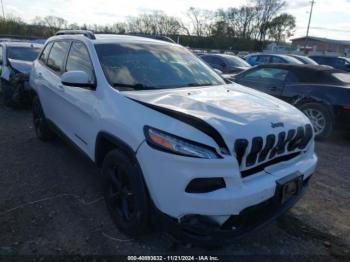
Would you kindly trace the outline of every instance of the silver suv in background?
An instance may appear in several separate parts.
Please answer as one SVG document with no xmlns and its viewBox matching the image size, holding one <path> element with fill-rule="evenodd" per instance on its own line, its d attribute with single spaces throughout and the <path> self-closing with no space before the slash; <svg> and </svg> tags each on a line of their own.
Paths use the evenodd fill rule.
<svg viewBox="0 0 350 262">
<path fill-rule="evenodd" d="M 26 42 L 8 41 L 0 42 L 0 43 L 0 83 L 4 104 L 8 106 L 20 106 L 26 103 L 31 103 L 31 98 L 30 89 L 28 84 L 29 76 L 32 66 L 33 61 L 36 59 L 41 50 L 43 45 Z"/>
</svg>

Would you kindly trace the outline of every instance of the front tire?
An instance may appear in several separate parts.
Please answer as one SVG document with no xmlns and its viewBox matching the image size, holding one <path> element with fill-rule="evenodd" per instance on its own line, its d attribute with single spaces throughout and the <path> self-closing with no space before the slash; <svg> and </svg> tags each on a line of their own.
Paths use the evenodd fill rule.
<svg viewBox="0 0 350 262">
<path fill-rule="evenodd" d="M 47 120 L 45 116 L 39 99 L 36 95 L 33 100 L 33 105 L 32 109 L 33 113 L 33 123 L 35 130 L 35 131 L 37 138 L 43 141 L 49 141 L 53 139 L 54 138 L 54 134 L 50 128 L 48 124 Z"/>
<path fill-rule="evenodd" d="M 126 234 L 134 237 L 142 235 L 146 232 L 149 224 L 149 201 L 145 184 L 144 183 L 142 175 L 138 168 L 137 164 L 133 164 L 127 156 L 116 149 L 109 152 L 106 156 L 103 162 L 102 171 L 104 182 L 104 197 L 109 212 L 114 222 L 119 230 Z"/>
<path fill-rule="evenodd" d="M 328 138 L 332 132 L 334 127 L 334 121 L 333 116 L 330 110 L 325 106 L 321 104 L 317 103 L 307 103 L 300 106 L 300 110 L 309 118 L 312 124 L 314 129 L 315 137 L 320 140 Z"/>
</svg>

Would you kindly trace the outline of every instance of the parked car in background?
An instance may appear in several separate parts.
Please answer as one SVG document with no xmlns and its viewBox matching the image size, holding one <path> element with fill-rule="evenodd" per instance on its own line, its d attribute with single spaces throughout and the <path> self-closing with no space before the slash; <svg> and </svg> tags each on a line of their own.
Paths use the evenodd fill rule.
<svg viewBox="0 0 350 262">
<path fill-rule="evenodd" d="M 338 69 L 345 71 L 350 72 L 350 58 L 337 56 L 319 56 L 313 55 L 309 57 L 314 60 L 318 63 L 323 65 L 327 65 L 332 67 Z"/>
<path fill-rule="evenodd" d="M 0 84 L 3 95 L 2 94 L 5 105 L 20 106 L 26 103 L 30 103 L 30 89 L 28 84 L 29 76 L 32 67 L 32 63 L 37 57 L 41 50 L 42 46 L 41 44 L 37 44 L 25 42 L 0 42 L 0 57 L 1 71 Z"/>
<path fill-rule="evenodd" d="M 291 65 L 278 64 L 274 65 L 262 65 L 251 69 L 235 76 L 235 82 L 269 94 L 284 100 L 300 109 L 310 119 L 313 124 L 316 136 L 320 139 L 328 137 L 335 126 L 350 128 L 350 75 L 343 71 L 322 66 L 302 65 Z"/>
<path fill-rule="evenodd" d="M 225 54 L 206 54 L 199 57 L 202 59 L 213 68 L 219 70 L 224 74 L 236 74 L 248 69 L 251 67 L 247 62 L 237 56 Z"/>
<path fill-rule="evenodd" d="M 106 205 L 114 222 L 121 231 L 132 236 L 137 236 L 148 232 L 152 225 L 159 230 L 166 230 L 181 240 L 189 241 L 198 245 L 221 245 L 277 218 L 301 198 L 316 167 L 317 159 L 314 150 L 314 136 L 311 123 L 307 117 L 294 107 L 275 98 L 236 84 L 227 85 L 207 64 L 185 48 L 176 44 L 140 37 L 120 35 L 97 35 L 84 31 L 66 31 L 49 39 L 39 58 L 34 63 L 29 82 L 36 93 L 33 104 L 33 121 L 37 137 L 44 141 L 53 139 L 53 130 L 66 137 L 100 167 Z M 289 134 L 297 134 L 292 139 Z M 284 136 L 289 136 L 286 142 Z"/>
<path fill-rule="evenodd" d="M 247 51 L 239 51 L 237 54 L 237 56 L 245 60 L 245 57 L 249 55 L 249 52 Z"/>
<path fill-rule="evenodd" d="M 320 65 L 318 63 L 309 57 L 300 55 L 289 54 L 289 56 L 290 56 L 298 60 L 304 64 L 316 65 Z"/>
<path fill-rule="evenodd" d="M 275 63 L 282 64 L 303 64 L 302 62 L 295 58 L 291 57 L 287 55 L 273 54 L 251 54 L 253 55 L 249 55 L 246 57 L 246 61 L 252 66 L 264 64 L 277 64 Z"/>
</svg>

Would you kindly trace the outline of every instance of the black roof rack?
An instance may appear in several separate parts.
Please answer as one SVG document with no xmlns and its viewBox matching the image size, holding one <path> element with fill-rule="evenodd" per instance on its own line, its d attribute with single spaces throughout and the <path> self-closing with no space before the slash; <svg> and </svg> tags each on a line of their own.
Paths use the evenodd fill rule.
<svg viewBox="0 0 350 262">
<path fill-rule="evenodd" d="M 96 38 L 93 32 L 88 30 L 61 30 L 57 32 L 56 35 L 83 35 L 88 38 L 93 40 L 96 39 Z"/>
</svg>

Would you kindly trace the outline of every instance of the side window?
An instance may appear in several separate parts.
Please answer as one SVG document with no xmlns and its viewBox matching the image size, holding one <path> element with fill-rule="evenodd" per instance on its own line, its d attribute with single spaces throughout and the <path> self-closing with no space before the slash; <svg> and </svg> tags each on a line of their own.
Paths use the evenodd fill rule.
<svg viewBox="0 0 350 262">
<path fill-rule="evenodd" d="M 334 58 L 336 59 L 332 59 L 334 60 L 332 61 L 335 66 L 341 67 L 345 67 L 346 65 L 346 60 L 339 58 Z"/>
<path fill-rule="evenodd" d="M 224 70 L 223 63 L 224 63 L 220 58 L 213 56 L 206 56 L 202 58 L 204 59 L 202 60 L 204 60 L 212 67 L 216 69 L 218 69 L 222 71 Z"/>
<path fill-rule="evenodd" d="M 252 56 L 247 59 L 251 62 L 256 62 L 257 60 L 257 56 Z"/>
<path fill-rule="evenodd" d="M 45 64 L 46 64 L 49 53 L 52 46 L 52 42 L 50 43 L 48 43 L 45 47 L 39 59 L 39 60 Z"/>
<path fill-rule="evenodd" d="M 244 76 L 244 79 L 253 81 L 262 80 L 273 80 L 284 81 L 286 78 L 288 74 L 288 71 L 283 69 L 271 68 L 261 68 L 249 73 Z"/>
<path fill-rule="evenodd" d="M 264 56 L 258 56 L 257 61 L 258 62 L 263 64 L 270 63 L 270 56 L 262 55 Z"/>
<path fill-rule="evenodd" d="M 67 71 L 72 71 L 77 70 L 86 72 L 88 75 L 90 80 L 90 84 L 95 82 L 93 70 L 93 66 L 87 49 L 83 43 L 79 42 L 73 42 L 70 52 L 67 59 L 66 70 Z"/>
<path fill-rule="evenodd" d="M 70 42 L 62 41 L 58 41 L 53 44 L 53 45 L 49 54 L 47 62 L 47 66 L 51 68 L 55 72 L 59 73 L 63 72 L 63 67 L 64 61 L 70 45 Z"/>
<path fill-rule="evenodd" d="M 282 58 L 274 56 L 270 57 L 272 58 L 271 61 L 271 63 L 285 63 L 285 62 Z"/>
<path fill-rule="evenodd" d="M 202 59 L 207 63 L 212 66 L 213 64 L 213 60 L 211 56 L 203 56 Z"/>
<path fill-rule="evenodd" d="M 214 66 L 216 68 L 220 70 L 223 70 L 224 68 L 223 64 L 224 65 L 225 64 L 223 60 L 217 57 L 212 57 L 212 63 Z"/>
</svg>

